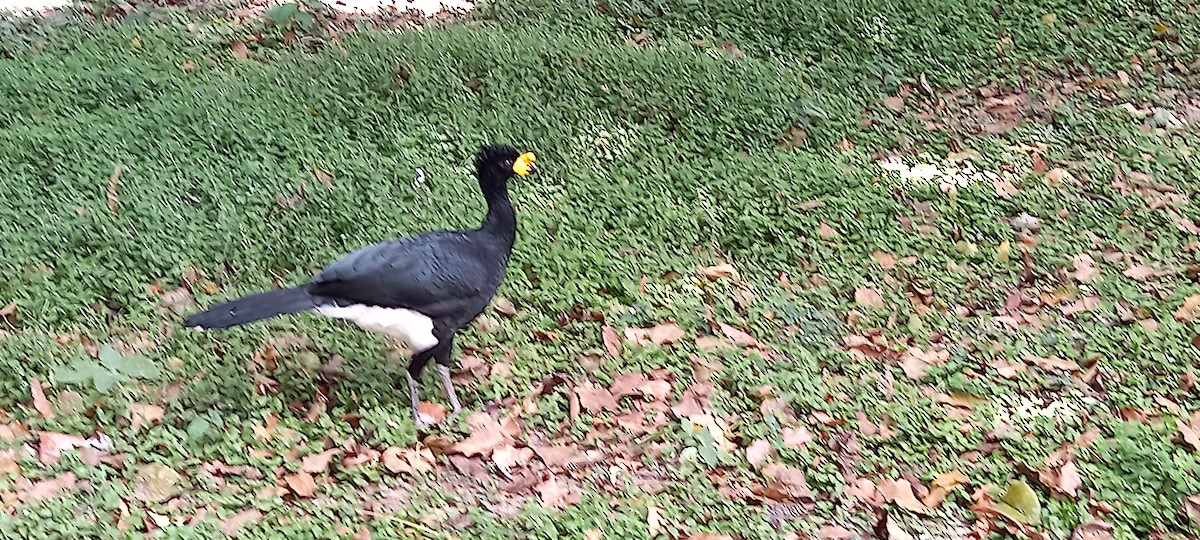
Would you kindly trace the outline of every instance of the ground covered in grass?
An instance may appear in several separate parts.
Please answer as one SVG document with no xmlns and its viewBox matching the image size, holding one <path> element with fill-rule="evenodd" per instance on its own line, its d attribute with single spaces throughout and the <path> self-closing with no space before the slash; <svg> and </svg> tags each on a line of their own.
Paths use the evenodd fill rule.
<svg viewBox="0 0 1200 540">
<path fill-rule="evenodd" d="M 8 537 L 466 538 L 1184 538 L 1200 533 L 1200 402 L 1196 390 L 1200 335 L 1200 236 L 1196 14 L 1184 3 L 853 1 L 845 2 L 549 2 L 504 0 L 450 24 L 355 31 L 317 11 L 256 12 L 119 6 L 40 21 L 0 20 L 0 530 Z M 217 334 L 181 330 L 182 316 L 222 298 L 303 280 L 327 261 L 365 243 L 435 228 L 473 226 L 481 213 L 468 166 L 479 144 L 503 140 L 538 153 L 542 174 L 514 185 L 521 231 L 503 298 L 460 339 L 458 380 L 470 416 L 439 431 L 417 435 L 394 383 L 404 367 L 396 345 L 341 324 L 305 314 Z M 428 383 L 426 413 L 438 417 L 443 397 Z"/>
</svg>

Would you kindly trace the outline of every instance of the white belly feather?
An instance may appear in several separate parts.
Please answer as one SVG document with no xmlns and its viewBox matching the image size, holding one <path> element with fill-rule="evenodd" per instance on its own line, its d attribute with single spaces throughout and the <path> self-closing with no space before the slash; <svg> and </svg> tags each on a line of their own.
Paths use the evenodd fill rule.
<svg viewBox="0 0 1200 540">
<path fill-rule="evenodd" d="M 316 313 L 328 317 L 348 320 L 367 330 L 383 333 L 403 341 L 413 353 L 430 349 L 439 342 L 433 334 L 433 324 L 430 318 L 416 311 L 400 308 L 388 308 L 355 304 L 343 307 L 335 306 L 322 306 L 315 309 Z"/>
</svg>

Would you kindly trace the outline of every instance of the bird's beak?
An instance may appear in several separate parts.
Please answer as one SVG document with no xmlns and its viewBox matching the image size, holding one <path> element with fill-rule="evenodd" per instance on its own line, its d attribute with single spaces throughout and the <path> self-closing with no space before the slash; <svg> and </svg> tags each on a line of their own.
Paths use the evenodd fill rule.
<svg viewBox="0 0 1200 540">
<path fill-rule="evenodd" d="M 528 175 L 537 171 L 535 164 L 536 156 L 531 152 L 526 152 L 518 157 L 514 163 L 512 168 L 514 173 L 522 177 L 528 176 Z"/>
</svg>

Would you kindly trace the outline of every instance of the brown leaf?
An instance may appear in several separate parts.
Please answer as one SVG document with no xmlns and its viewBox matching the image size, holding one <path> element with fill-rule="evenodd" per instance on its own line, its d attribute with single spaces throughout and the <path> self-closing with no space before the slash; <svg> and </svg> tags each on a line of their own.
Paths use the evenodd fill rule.
<svg viewBox="0 0 1200 540">
<path fill-rule="evenodd" d="M 916 347 L 909 347 L 902 356 L 900 360 L 901 367 L 909 378 L 916 380 L 924 377 L 927 369 L 932 365 L 940 365 L 945 363 L 949 358 L 949 352 L 944 350 L 936 350 L 924 351 Z"/>
<path fill-rule="evenodd" d="M 286 475 L 283 478 L 289 488 L 297 495 L 304 498 L 311 498 L 315 496 L 316 484 L 312 475 L 303 471 L 301 471 L 294 474 Z"/>
<path fill-rule="evenodd" d="M 248 60 L 248 49 L 245 43 L 237 41 L 231 44 L 231 52 L 234 58 L 241 60 Z"/>
<path fill-rule="evenodd" d="M 952 490 L 958 486 L 968 484 L 970 480 L 960 471 L 957 469 L 951 471 L 939 474 L 933 481 L 931 485 L 937 487 L 941 487 L 948 490 Z"/>
<path fill-rule="evenodd" d="M 818 231 L 818 235 L 821 239 L 826 240 L 830 240 L 836 238 L 838 235 L 837 231 L 830 226 L 825 222 L 821 221 L 819 225 Z"/>
<path fill-rule="evenodd" d="M 221 521 L 220 529 L 223 533 L 229 536 L 237 536 L 240 530 L 247 524 L 260 522 L 264 517 L 261 511 L 254 509 L 247 509 Z"/>
<path fill-rule="evenodd" d="M 493 300 L 494 309 L 498 312 L 508 317 L 513 317 L 517 315 L 517 310 L 512 302 L 502 297 L 497 296 Z"/>
<path fill-rule="evenodd" d="M 814 436 L 804 425 L 796 428 L 782 428 L 782 437 L 784 444 L 790 448 L 799 448 L 812 441 Z"/>
<path fill-rule="evenodd" d="M 1071 536 L 1071 540 L 1113 540 L 1114 526 L 1104 521 L 1094 519 L 1078 526 L 1073 532 Z"/>
<path fill-rule="evenodd" d="M 182 314 L 191 310 L 195 307 L 195 303 L 192 298 L 190 291 L 185 287 L 180 287 L 176 289 L 164 292 L 161 297 L 159 303 L 160 306 L 178 314 Z"/>
<path fill-rule="evenodd" d="M 642 373 L 633 372 L 619 375 L 615 377 L 609 388 L 611 394 L 615 399 L 619 399 L 625 396 L 630 395 L 640 394 L 644 385 L 649 381 L 646 375 Z"/>
<path fill-rule="evenodd" d="M 1082 479 L 1079 473 L 1075 462 L 1072 460 L 1065 463 L 1059 470 L 1058 485 L 1053 487 L 1066 494 L 1072 497 L 1076 496 L 1080 487 L 1082 486 Z"/>
<path fill-rule="evenodd" d="M 684 330 L 676 324 L 672 322 L 658 325 L 649 330 L 649 337 L 650 341 L 658 345 L 662 345 L 676 342 L 683 338 L 685 334 Z"/>
<path fill-rule="evenodd" d="M 747 462 L 753 467 L 758 468 L 772 458 L 774 450 L 769 442 L 763 439 L 759 439 L 752 442 L 746 449 Z"/>
<path fill-rule="evenodd" d="M 621 340 L 615 329 L 606 325 L 602 327 L 602 336 L 604 345 L 609 356 L 615 359 L 620 357 L 622 351 L 621 344 Z"/>
<path fill-rule="evenodd" d="M 18 305 L 16 301 L 11 301 L 0 309 L 0 319 L 10 322 L 13 322 L 13 317 L 16 313 Z"/>
<path fill-rule="evenodd" d="M 180 69 L 185 73 L 191 72 L 195 67 L 195 63 L 190 60 L 184 62 L 180 65 Z"/>
<path fill-rule="evenodd" d="M 785 495 L 787 499 L 795 501 L 812 501 L 812 493 L 806 482 L 806 478 L 802 470 L 786 465 L 775 463 L 770 463 L 763 468 L 763 474 L 774 483 L 781 493 Z"/>
<path fill-rule="evenodd" d="M 640 388 L 640 392 L 643 396 L 651 401 L 665 401 L 671 394 L 671 386 L 669 382 L 660 380 L 650 380 Z"/>
<path fill-rule="evenodd" d="M 1138 264 L 1134 264 L 1123 272 L 1125 276 L 1139 281 L 1148 279 L 1162 275 L 1162 272 L 1154 268 Z"/>
<path fill-rule="evenodd" d="M 903 97 L 897 96 L 888 96 L 883 99 L 883 103 L 890 109 L 895 112 L 899 112 L 903 110 L 905 105 L 905 101 Z"/>
<path fill-rule="evenodd" d="M 1200 495 L 1193 495 L 1185 498 L 1184 503 L 1185 512 L 1194 523 L 1200 523 Z"/>
<path fill-rule="evenodd" d="M 1183 303 L 1174 313 L 1174 318 L 1183 322 L 1191 322 L 1200 317 L 1200 294 L 1187 296 Z"/>
<path fill-rule="evenodd" d="M 51 497 L 62 490 L 75 488 L 76 482 L 76 475 L 72 472 L 66 472 L 54 478 L 37 482 L 22 491 L 18 494 L 21 501 L 26 502 L 39 500 Z"/>
<path fill-rule="evenodd" d="M 879 494 L 874 482 L 866 478 L 858 478 L 849 484 L 845 489 L 845 493 L 871 506 L 878 506 L 881 502 Z"/>
<path fill-rule="evenodd" d="M 1045 370 L 1050 371 L 1062 370 L 1063 371 L 1076 371 L 1081 368 L 1075 361 L 1067 359 L 1063 359 L 1056 356 L 1045 357 L 1041 357 L 1030 355 L 1024 355 L 1023 359 L 1040 367 Z"/>
<path fill-rule="evenodd" d="M 1017 194 L 1018 190 L 1017 186 L 1006 178 L 997 177 L 991 181 L 995 192 L 1000 198 L 1010 198 Z"/>
<path fill-rule="evenodd" d="M 576 387 L 575 391 L 579 397 L 579 401 L 581 406 L 588 411 L 594 413 L 604 411 L 615 411 L 620 408 L 614 396 L 608 389 L 601 387 Z"/>
<path fill-rule="evenodd" d="M 696 347 L 701 350 L 706 351 L 728 350 L 737 348 L 736 344 L 727 339 L 713 336 L 698 336 L 695 341 Z"/>
<path fill-rule="evenodd" d="M 0 450 L 0 476 L 15 475 L 19 475 L 21 471 L 18 463 L 17 462 L 18 455 L 16 449 L 8 449 L 4 450 Z"/>
<path fill-rule="evenodd" d="M 895 268 L 899 261 L 894 255 L 880 251 L 872 252 L 872 257 L 879 263 L 882 269 L 886 270 L 890 270 Z"/>
<path fill-rule="evenodd" d="M 834 525 L 825 525 L 816 531 L 817 538 L 824 540 L 848 540 L 857 536 L 856 534 L 842 527 Z"/>
<path fill-rule="evenodd" d="M 34 407 L 41 417 L 47 419 L 54 418 L 54 409 L 51 403 L 46 398 L 42 384 L 38 379 L 34 378 L 29 381 L 31 391 L 32 401 Z"/>
<path fill-rule="evenodd" d="M 1101 299 L 1097 296 L 1088 296 L 1070 304 L 1061 305 L 1059 309 L 1064 315 L 1069 316 L 1076 313 L 1095 310 L 1101 305 Z"/>
<path fill-rule="evenodd" d="M 541 498 L 543 507 L 554 509 L 561 509 L 578 503 L 580 499 L 580 493 L 576 490 L 571 489 L 563 483 L 558 481 L 556 476 L 551 475 L 549 478 L 534 488 L 539 494 Z"/>
<path fill-rule="evenodd" d="M 1183 218 L 1177 222 L 1177 228 L 1182 231 L 1195 235 L 1200 236 L 1200 227 L 1189 218 Z"/>
<path fill-rule="evenodd" d="M 302 460 L 301 467 L 302 471 L 313 474 L 320 474 L 326 472 L 330 462 L 333 457 L 341 453 L 341 448 L 333 448 L 320 453 L 307 456 Z"/>
<path fill-rule="evenodd" d="M 1095 263 L 1091 256 L 1085 253 L 1074 255 L 1074 271 L 1070 274 L 1078 281 L 1084 283 L 1089 282 L 1101 273 L 1100 270 L 1095 267 Z"/>
<path fill-rule="evenodd" d="M 526 465 L 534 458 L 534 451 L 527 447 L 517 448 L 510 444 L 506 444 L 495 449 L 492 454 L 492 460 L 501 471 L 511 471 L 512 467 L 519 465 Z"/>
<path fill-rule="evenodd" d="M 471 433 L 467 438 L 452 445 L 450 451 L 460 453 L 467 456 L 478 455 L 485 456 L 490 454 L 495 448 L 508 441 L 508 437 L 503 427 L 487 413 L 482 412 L 472 414 L 468 419 L 468 423 L 471 427 Z"/>
<path fill-rule="evenodd" d="M 900 507 L 907 510 L 918 513 L 927 513 L 928 509 L 923 503 L 916 498 L 913 487 L 908 480 L 902 479 L 896 480 L 885 480 L 880 483 L 878 488 L 885 499 L 896 504 Z"/>
<path fill-rule="evenodd" d="M 746 332 L 742 330 L 726 324 L 718 322 L 718 326 L 725 335 L 727 337 L 737 343 L 751 347 L 758 347 L 758 342 Z"/>
<path fill-rule="evenodd" d="M 134 432 L 140 431 L 143 426 L 155 424 L 161 421 L 165 412 L 161 406 L 141 403 L 134 403 L 129 405 L 131 418 L 131 427 Z"/>
<path fill-rule="evenodd" d="M 1186 421 L 1182 419 L 1177 419 L 1176 423 L 1185 443 L 1194 450 L 1200 451 L 1200 412 L 1197 412 Z"/>
<path fill-rule="evenodd" d="M 447 416 L 448 411 L 445 405 L 439 403 L 424 401 L 419 401 L 417 409 L 418 415 L 423 421 L 430 425 L 441 423 Z"/>
<path fill-rule="evenodd" d="M 62 451 L 78 448 L 86 445 L 87 441 L 83 438 L 78 436 L 63 433 L 39 432 L 39 461 L 44 464 L 54 464 L 58 462 Z"/>
<path fill-rule="evenodd" d="M 734 279 L 735 280 L 739 279 L 739 275 L 737 271 L 732 265 L 725 263 L 703 268 L 699 271 L 701 275 L 711 280 L 716 280 L 724 278 Z"/>
<path fill-rule="evenodd" d="M 875 309 L 882 309 L 886 306 L 882 295 L 876 290 L 872 288 L 860 287 L 855 290 L 855 301 L 857 304 Z"/>
</svg>

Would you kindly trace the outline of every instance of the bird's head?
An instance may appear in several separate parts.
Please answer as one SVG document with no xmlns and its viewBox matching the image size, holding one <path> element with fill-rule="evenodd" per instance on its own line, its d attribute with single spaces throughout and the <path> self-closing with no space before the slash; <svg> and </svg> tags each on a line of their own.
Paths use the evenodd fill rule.
<svg viewBox="0 0 1200 540">
<path fill-rule="evenodd" d="M 484 146 L 479 152 L 476 159 L 477 173 L 481 182 L 503 182 L 515 175 L 523 177 L 536 172 L 535 162 L 537 157 L 531 152 L 521 153 L 511 146 L 498 144 Z"/>
</svg>

